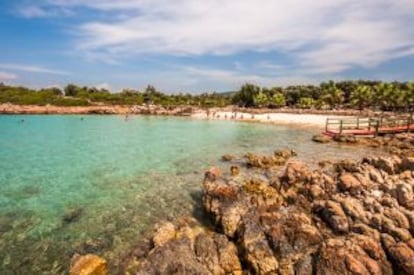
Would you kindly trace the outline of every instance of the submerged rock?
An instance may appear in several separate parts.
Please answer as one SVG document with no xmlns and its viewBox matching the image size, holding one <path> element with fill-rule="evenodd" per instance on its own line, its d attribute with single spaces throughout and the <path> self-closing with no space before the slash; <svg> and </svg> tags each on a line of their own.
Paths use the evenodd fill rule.
<svg viewBox="0 0 414 275">
<path fill-rule="evenodd" d="M 229 154 L 226 154 L 221 157 L 222 161 L 231 161 L 235 158 L 234 156 Z"/>
<path fill-rule="evenodd" d="M 83 213 L 84 209 L 82 208 L 74 208 L 76 209 L 71 209 L 64 214 L 62 218 L 63 222 L 66 223 L 71 223 L 76 221 L 80 219 L 80 218 Z"/>
<path fill-rule="evenodd" d="M 312 137 L 312 141 L 320 143 L 328 143 L 332 141 L 332 138 L 326 135 L 322 134 L 317 134 L 319 135 L 315 135 Z"/>
<path fill-rule="evenodd" d="M 96 255 L 92 254 L 82 255 L 76 254 L 72 257 L 70 271 L 70 275 L 106 275 L 107 273 L 106 261 L 102 258 Z"/>
</svg>

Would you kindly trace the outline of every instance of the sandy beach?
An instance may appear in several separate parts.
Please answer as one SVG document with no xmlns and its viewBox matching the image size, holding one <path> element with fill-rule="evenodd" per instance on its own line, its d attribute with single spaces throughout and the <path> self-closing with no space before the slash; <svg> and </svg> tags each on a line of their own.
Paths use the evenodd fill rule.
<svg viewBox="0 0 414 275">
<path fill-rule="evenodd" d="M 244 112 L 217 111 L 213 112 L 199 111 L 192 114 L 192 117 L 200 119 L 223 120 L 231 120 L 253 122 L 267 123 L 282 124 L 292 124 L 314 126 L 320 127 L 324 127 L 326 122 L 326 118 L 342 118 L 346 117 L 349 118 L 353 116 L 335 116 L 324 114 L 308 114 L 304 113 L 300 114 L 280 113 L 273 113 L 253 114 Z"/>
<path fill-rule="evenodd" d="M 86 106 L 66 107 L 46 105 L 47 106 L 24 105 L 0 104 L 0 113 L 7 114 L 98 114 L 119 114 L 124 115 L 128 114 L 143 115 L 160 115 L 183 116 L 188 116 L 197 119 L 222 120 L 229 120 L 251 122 L 282 124 L 292 124 L 315 127 L 324 127 L 327 118 L 349 118 L 354 116 L 347 116 L 327 113 L 323 114 L 305 113 L 295 113 L 271 111 L 261 110 L 264 113 L 253 113 L 259 111 L 256 109 L 249 111 L 233 111 L 226 108 L 222 109 L 213 108 L 209 110 L 197 108 L 185 107 L 177 107 L 170 110 L 159 106 L 124 106 L 116 105 L 110 106 L 106 105 L 96 106 Z"/>
</svg>

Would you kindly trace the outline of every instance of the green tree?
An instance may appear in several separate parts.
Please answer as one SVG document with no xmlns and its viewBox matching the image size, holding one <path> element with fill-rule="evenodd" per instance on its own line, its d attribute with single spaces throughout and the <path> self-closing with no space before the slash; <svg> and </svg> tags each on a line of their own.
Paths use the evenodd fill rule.
<svg viewBox="0 0 414 275">
<path fill-rule="evenodd" d="M 410 108 L 414 108 L 414 82 L 410 82 L 409 84 L 408 82 L 407 88 L 405 100 Z"/>
<path fill-rule="evenodd" d="M 351 92 L 350 97 L 350 102 L 352 106 L 358 108 L 359 110 L 363 110 L 364 108 L 369 106 L 372 102 L 373 96 L 373 92 L 371 88 L 371 87 L 365 85 L 361 85 L 359 86 L 358 86 Z"/>
<path fill-rule="evenodd" d="M 325 103 L 332 108 L 335 108 L 339 106 L 343 101 L 343 94 L 342 90 L 339 89 L 333 81 L 329 81 L 328 83 L 322 83 L 321 86 L 322 91 L 322 95 L 321 99 L 323 103 Z"/>
<path fill-rule="evenodd" d="M 278 108 L 286 106 L 286 101 L 284 95 L 281 93 L 276 93 L 272 96 L 271 105 Z"/>
<path fill-rule="evenodd" d="M 374 87 L 374 102 L 375 106 L 380 108 L 383 111 L 392 110 L 400 104 L 402 99 L 400 91 L 396 88 L 396 86 L 391 83 L 380 83 Z"/>
<path fill-rule="evenodd" d="M 251 107 L 255 106 L 255 102 L 254 97 L 261 92 L 261 88 L 258 86 L 253 84 L 247 83 L 241 87 L 241 89 L 234 95 L 233 99 L 233 103 L 245 107 Z"/>
<path fill-rule="evenodd" d="M 77 96 L 78 93 L 80 89 L 79 87 L 73 84 L 68 84 L 64 89 L 65 94 L 66 96 L 70 96 L 74 97 Z"/>
<path fill-rule="evenodd" d="M 315 106 L 315 102 L 316 103 L 314 99 L 309 97 L 302 97 L 299 99 L 298 106 L 299 108 L 308 109 L 309 109 Z"/>
<path fill-rule="evenodd" d="M 259 92 L 253 95 L 254 106 L 257 107 L 263 107 L 268 105 L 269 101 L 269 100 L 267 96 L 263 91 L 259 91 Z"/>
</svg>

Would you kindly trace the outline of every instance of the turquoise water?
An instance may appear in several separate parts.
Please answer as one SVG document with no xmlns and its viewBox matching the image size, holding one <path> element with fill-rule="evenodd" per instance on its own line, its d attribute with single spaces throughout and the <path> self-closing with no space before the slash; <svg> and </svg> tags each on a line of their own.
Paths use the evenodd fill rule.
<svg viewBox="0 0 414 275">
<path fill-rule="evenodd" d="M 207 121 L 167 117 L 132 117 L 126 122 L 122 116 L 54 116 L 0 116 L 0 262 L 0 273 L 5 274 L 49 272 L 55 274 L 66 273 L 70 257 L 75 252 L 92 252 L 105 256 L 115 269 L 126 250 L 139 238 L 140 234 L 152 226 L 157 220 L 190 214 L 199 211 L 197 202 L 204 171 L 211 165 L 222 165 L 219 160 L 221 155 L 228 153 L 241 155 L 248 151 L 269 153 L 278 148 L 294 148 L 301 159 L 311 160 L 347 158 L 357 158 L 366 152 L 361 149 L 346 150 L 337 144 L 321 145 L 310 142 L 311 136 L 321 130 L 316 128 L 304 128 L 223 121 Z M 63 217 L 75 209 L 79 215 L 68 221 Z"/>
</svg>

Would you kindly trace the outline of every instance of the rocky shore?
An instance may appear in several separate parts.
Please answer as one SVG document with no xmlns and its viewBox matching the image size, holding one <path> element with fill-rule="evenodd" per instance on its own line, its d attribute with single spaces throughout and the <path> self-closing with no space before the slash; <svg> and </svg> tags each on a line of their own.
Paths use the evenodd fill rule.
<svg viewBox="0 0 414 275">
<path fill-rule="evenodd" d="M 162 115 L 180 115 L 185 116 L 191 114 L 192 108 L 187 106 L 183 106 L 167 108 L 161 106 L 151 105 L 138 105 L 134 106 L 114 105 L 107 105 L 97 104 L 89 106 L 62 106 L 44 105 L 46 106 L 27 105 L 0 104 L 0 114 L 85 114 L 83 115 L 92 114 L 110 115 L 117 114 L 125 115 L 128 114 L 139 114 Z"/>
<path fill-rule="evenodd" d="M 46 105 L 42 106 L 36 105 L 17 105 L 8 103 L 0 104 L 0 114 L 143 114 L 166 115 L 182 114 L 187 115 L 194 113 L 203 114 L 207 117 L 214 118 L 213 114 L 224 116 L 225 114 L 234 112 L 242 114 L 261 115 L 277 113 L 280 114 L 306 114 L 319 115 L 342 116 L 357 116 L 366 117 L 378 115 L 380 114 L 371 110 L 366 110 L 362 111 L 351 109 L 325 110 L 311 109 L 299 109 L 286 107 L 277 109 L 259 108 L 240 108 L 235 106 L 231 106 L 220 108 L 215 107 L 211 108 L 204 108 L 192 106 L 174 106 L 166 107 L 154 105 L 106 105 L 98 103 L 93 103 L 89 106 L 62 106 Z M 392 115 L 390 114 L 381 112 L 381 115 Z"/>
<path fill-rule="evenodd" d="M 353 135 L 340 135 L 332 137 L 321 134 L 316 135 L 312 137 L 312 140 L 319 143 L 324 143 L 335 142 L 349 144 L 360 145 L 379 149 L 385 152 L 403 157 L 414 157 L 414 133 L 400 133 L 400 134 L 380 136 L 374 137 L 357 137 Z"/>
<path fill-rule="evenodd" d="M 292 150 L 282 150 L 270 155 L 247 154 L 243 157 L 223 156 L 222 160 L 228 162 L 230 171 L 222 173 L 217 167 L 206 172 L 203 184 L 202 204 L 211 224 L 205 224 L 192 218 L 182 218 L 157 225 L 153 236 L 136 245 L 124 260 L 122 274 L 410 274 L 414 274 L 414 158 L 405 156 L 366 157 L 359 161 L 344 160 L 312 170 L 305 164 L 291 159 L 295 154 Z M 102 272 L 101 260 L 96 259 L 92 266 L 98 266 Z M 71 274 L 105 274 L 101 273 L 73 273 Z M 74 261 L 72 268 L 78 266 Z M 77 255 L 76 260 L 83 259 Z"/>
</svg>

